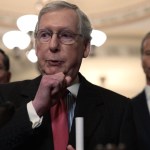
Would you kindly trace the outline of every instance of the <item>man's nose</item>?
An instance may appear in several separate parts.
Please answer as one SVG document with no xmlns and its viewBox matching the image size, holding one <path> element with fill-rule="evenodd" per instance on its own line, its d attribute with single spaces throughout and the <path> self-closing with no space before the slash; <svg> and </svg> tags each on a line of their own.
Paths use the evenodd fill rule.
<svg viewBox="0 0 150 150">
<path fill-rule="evenodd" d="M 58 51 L 59 41 L 58 36 L 57 38 L 57 33 L 53 33 L 53 34 L 50 41 L 49 42 L 50 49 L 53 53 L 54 52 Z"/>
</svg>

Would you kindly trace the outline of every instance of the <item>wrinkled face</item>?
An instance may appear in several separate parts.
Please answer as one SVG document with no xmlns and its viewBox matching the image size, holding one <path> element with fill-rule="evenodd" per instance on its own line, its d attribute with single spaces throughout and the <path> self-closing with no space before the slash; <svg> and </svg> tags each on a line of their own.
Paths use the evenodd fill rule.
<svg viewBox="0 0 150 150">
<path fill-rule="evenodd" d="M 0 52 L 0 83 L 5 83 L 9 82 L 10 78 L 10 73 L 9 72 L 5 70 L 5 65 L 4 67 L 3 59 L 4 59 L 2 54 Z"/>
<path fill-rule="evenodd" d="M 58 34 L 53 34 L 51 39 L 48 42 L 44 43 L 40 42 L 37 37 L 36 39 L 35 46 L 36 52 L 38 59 L 39 67 L 42 73 L 47 74 L 54 74 L 59 72 L 63 72 L 64 74 L 69 75 L 73 78 L 75 78 L 79 70 L 81 62 L 83 57 L 87 57 L 89 53 L 90 49 L 90 48 L 89 44 L 85 43 L 85 42 L 83 38 L 84 37 L 78 36 L 73 44 L 65 44 L 61 42 L 57 35 Z M 64 31 L 68 31 L 72 33 L 79 34 L 78 27 L 79 20 L 77 15 L 73 10 L 69 9 L 63 9 L 55 11 L 49 12 L 45 14 L 41 17 L 38 30 L 45 29 L 50 31 L 54 33 L 58 33 Z M 45 37 L 46 39 L 47 35 L 44 35 Z"/>
<path fill-rule="evenodd" d="M 143 49 L 142 59 L 142 63 L 143 69 L 145 73 L 146 77 L 148 83 L 150 84 L 150 38 L 149 38 L 145 40 L 143 46 L 144 51 Z"/>
</svg>

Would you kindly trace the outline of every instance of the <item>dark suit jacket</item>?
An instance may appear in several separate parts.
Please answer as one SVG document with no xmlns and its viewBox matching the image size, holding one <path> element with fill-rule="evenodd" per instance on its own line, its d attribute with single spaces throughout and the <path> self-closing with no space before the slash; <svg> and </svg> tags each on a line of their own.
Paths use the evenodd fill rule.
<svg viewBox="0 0 150 150">
<path fill-rule="evenodd" d="M 137 95 L 137 96 L 133 98 L 132 102 L 133 108 L 133 114 L 136 127 L 138 140 L 138 146 L 140 150 L 150 150 L 150 112 L 149 112 L 147 104 L 146 99 L 145 91 L 143 90 L 142 92 Z"/>
<path fill-rule="evenodd" d="M 111 143 L 118 144 L 119 142 L 123 142 L 129 146 L 128 149 L 134 150 L 132 146 L 134 137 L 132 121 L 130 117 L 130 109 L 127 111 L 125 111 L 129 105 L 129 99 L 125 98 L 125 97 L 103 88 L 99 87 L 88 82 L 83 76 L 79 74 L 80 82 L 81 82 L 78 93 L 76 103 L 75 113 L 75 117 L 84 117 L 84 138 L 85 150 L 94 150 L 94 147 L 98 144 L 104 144 Z M 0 85 L 0 98 L 4 101 L 8 100 L 13 102 L 16 106 L 16 110 L 12 118 L 4 127 L 0 129 L 0 150 L 26 150 L 30 149 L 37 150 L 53 150 L 53 143 L 51 125 L 49 112 L 44 115 L 42 125 L 36 129 L 32 129 L 29 119 L 27 111 L 26 104 L 33 99 L 36 93 L 39 84 L 41 79 L 41 76 L 35 79 L 10 83 L 7 85 Z M 75 122 L 73 119 L 73 123 L 69 138 L 69 144 L 72 144 L 75 148 Z M 125 114 L 129 115 L 125 118 Z"/>
</svg>

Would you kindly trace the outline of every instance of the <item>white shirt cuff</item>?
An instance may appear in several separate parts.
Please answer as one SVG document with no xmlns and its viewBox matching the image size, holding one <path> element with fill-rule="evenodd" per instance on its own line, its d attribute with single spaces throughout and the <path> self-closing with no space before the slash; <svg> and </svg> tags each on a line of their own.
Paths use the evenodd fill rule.
<svg viewBox="0 0 150 150">
<path fill-rule="evenodd" d="M 32 122 L 32 127 L 33 129 L 39 127 L 41 125 L 43 118 L 43 117 L 40 118 L 37 114 L 33 106 L 32 102 L 31 100 L 28 104 L 27 102 L 27 109 L 30 121 Z"/>
</svg>

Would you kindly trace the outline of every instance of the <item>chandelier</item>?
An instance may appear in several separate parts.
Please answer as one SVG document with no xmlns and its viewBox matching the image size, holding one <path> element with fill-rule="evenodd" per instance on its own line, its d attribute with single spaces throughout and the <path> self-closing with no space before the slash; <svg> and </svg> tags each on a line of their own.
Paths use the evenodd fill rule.
<svg viewBox="0 0 150 150">
<path fill-rule="evenodd" d="M 18 18 L 16 23 L 18 28 L 18 30 L 9 31 L 4 34 L 2 38 L 4 45 L 9 49 L 14 51 L 14 54 L 16 58 L 19 58 L 19 52 L 20 50 L 24 50 L 26 51 L 26 55 L 30 62 L 35 63 L 37 60 L 35 53 L 34 45 L 34 41 L 33 34 L 38 18 L 38 16 L 33 14 L 27 14 L 29 15 L 24 15 Z"/>
</svg>

